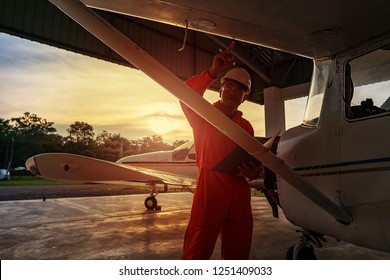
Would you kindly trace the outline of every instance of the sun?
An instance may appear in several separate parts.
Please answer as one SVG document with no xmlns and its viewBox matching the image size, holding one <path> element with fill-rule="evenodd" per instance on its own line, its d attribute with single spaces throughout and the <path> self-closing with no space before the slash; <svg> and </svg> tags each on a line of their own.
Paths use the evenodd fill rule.
<svg viewBox="0 0 390 280">
<path fill-rule="evenodd" d="M 164 117 L 152 117 L 148 122 L 149 128 L 156 133 L 160 135 L 166 134 L 175 130 L 182 128 L 182 123 L 176 120 L 174 120 Z"/>
</svg>

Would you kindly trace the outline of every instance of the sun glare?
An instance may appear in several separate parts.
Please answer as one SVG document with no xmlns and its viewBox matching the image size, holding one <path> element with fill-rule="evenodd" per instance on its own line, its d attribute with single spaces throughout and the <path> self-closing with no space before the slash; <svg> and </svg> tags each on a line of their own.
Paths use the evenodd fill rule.
<svg viewBox="0 0 390 280">
<path fill-rule="evenodd" d="M 183 128 L 183 124 L 181 122 L 170 119 L 163 117 L 151 117 L 147 122 L 149 126 L 149 128 L 157 134 L 162 135 Z"/>
</svg>

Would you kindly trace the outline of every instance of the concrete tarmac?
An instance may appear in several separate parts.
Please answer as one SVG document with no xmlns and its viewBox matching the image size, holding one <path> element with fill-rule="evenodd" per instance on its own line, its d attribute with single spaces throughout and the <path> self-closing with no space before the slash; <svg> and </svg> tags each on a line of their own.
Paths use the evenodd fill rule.
<svg viewBox="0 0 390 280">
<path fill-rule="evenodd" d="M 147 195 L 125 195 L 94 197 L 62 198 L 53 199 L 0 201 L 0 258 L 12 260 L 42 260 L 46 259 L 61 260 L 73 259 L 78 260 L 86 259 L 91 260 L 143 260 L 180 259 L 182 247 L 182 241 L 189 218 L 193 194 L 188 193 L 160 193 L 157 197 L 161 210 L 146 210 L 143 204 Z M 300 234 L 296 232 L 297 228 L 288 222 L 280 211 L 280 219 L 272 218 L 272 212 L 266 200 L 260 197 L 253 197 L 252 202 L 254 221 L 253 241 L 250 259 L 273 260 L 284 260 L 287 248 L 299 240 Z M 315 250 L 318 259 L 353 260 L 363 259 L 367 260 L 384 259 L 390 259 L 390 254 L 362 248 L 327 237 L 328 241 L 323 247 Z M 218 241 L 212 259 L 219 259 L 220 246 Z"/>
</svg>

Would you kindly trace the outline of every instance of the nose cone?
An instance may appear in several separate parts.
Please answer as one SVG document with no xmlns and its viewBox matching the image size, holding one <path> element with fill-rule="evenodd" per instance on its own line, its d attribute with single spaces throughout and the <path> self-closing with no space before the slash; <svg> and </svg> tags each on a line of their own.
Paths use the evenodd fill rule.
<svg viewBox="0 0 390 280">
<path fill-rule="evenodd" d="M 32 174 L 40 176 L 38 175 L 40 175 L 37 165 L 35 161 L 35 157 L 31 157 L 26 161 L 25 165 L 28 171 L 29 170 Z"/>
</svg>

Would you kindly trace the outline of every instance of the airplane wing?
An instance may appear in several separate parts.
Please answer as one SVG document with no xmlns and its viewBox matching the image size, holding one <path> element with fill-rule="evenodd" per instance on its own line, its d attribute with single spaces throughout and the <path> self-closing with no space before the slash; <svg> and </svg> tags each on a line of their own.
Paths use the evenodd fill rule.
<svg viewBox="0 0 390 280">
<path fill-rule="evenodd" d="M 89 9 L 82 2 L 71 0 L 67 1 L 49 0 L 55 5 L 67 14 L 87 30 L 128 61 L 161 85 L 185 104 L 196 112 L 206 120 L 256 158 L 282 178 L 338 221 L 348 224 L 352 221 L 352 217 L 339 205 L 326 196 L 286 165 L 281 159 L 276 156 L 254 138 L 249 135 L 240 127 L 187 86 L 177 77 L 152 57 L 146 53 L 138 46 L 104 20 Z"/>
<path fill-rule="evenodd" d="M 125 1 L 115 0 L 81 0 L 90 7 L 125 14 L 186 28 L 186 22 L 190 28 L 217 35 L 274 48 L 288 52 L 308 57 L 326 57 L 385 33 L 389 31 L 388 27 L 390 20 L 388 16 L 389 2 L 382 0 L 365 1 L 339 0 L 316 1 L 314 6 L 312 0 L 288 1 L 248 0 L 244 1 L 230 0 L 197 1 L 181 0 L 152 0 L 148 1 L 130 0 Z"/>
<path fill-rule="evenodd" d="M 78 155 L 62 153 L 47 153 L 34 156 L 26 160 L 26 166 L 28 170 L 34 174 L 44 178 L 68 181 L 96 182 L 105 183 L 143 182 L 146 183 L 163 183 L 171 185 L 190 186 L 195 186 L 195 179 L 180 176 L 166 172 L 128 165 L 118 164 L 111 162 L 93 158 Z"/>
</svg>

